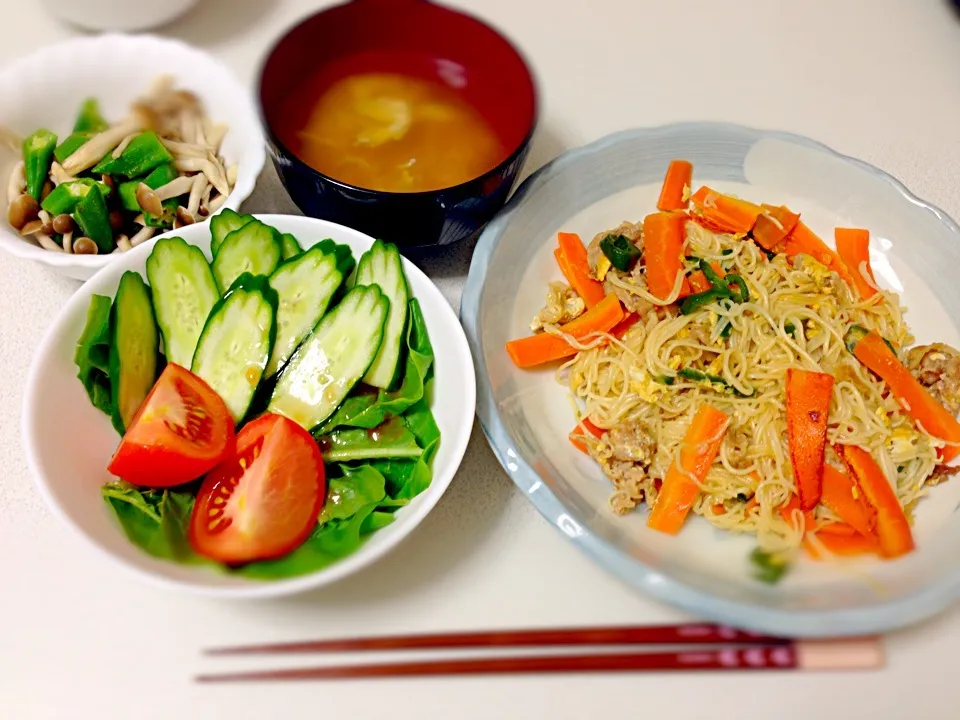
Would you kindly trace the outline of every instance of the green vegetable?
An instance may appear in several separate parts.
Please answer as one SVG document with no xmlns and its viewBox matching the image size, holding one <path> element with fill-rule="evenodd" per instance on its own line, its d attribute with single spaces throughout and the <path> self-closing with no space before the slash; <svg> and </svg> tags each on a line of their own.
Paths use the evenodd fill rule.
<svg viewBox="0 0 960 720">
<path fill-rule="evenodd" d="M 88 133 L 82 133 L 74 132 L 66 137 L 54 150 L 54 156 L 58 163 L 62 163 L 71 155 L 90 139 L 91 135 Z"/>
<path fill-rule="evenodd" d="M 388 458 L 418 458 L 422 453 L 422 449 L 418 446 L 415 436 L 406 427 L 400 418 L 394 417 L 373 429 L 353 428 L 344 428 L 336 430 L 328 435 L 322 435 L 316 438 L 326 462 L 344 462 Z"/>
<path fill-rule="evenodd" d="M 74 357 L 74 361 L 78 369 L 78 376 L 92 404 L 107 415 L 112 415 L 112 397 L 110 375 L 110 336 L 111 298 L 100 295 L 93 295 L 88 308 L 86 323 L 78 341 Z"/>
<path fill-rule="evenodd" d="M 109 124 L 102 116 L 97 98 L 88 98 L 82 102 L 76 121 L 73 128 L 73 133 L 98 133 L 108 129 Z"/>
<path fill-rule="evenodd" d="M 373 429 L 383 423 L 388 417 L 402 414 L 424 397 L 425 384 L 433 361 L 433 350 L 428 336 L 424 319 L 417 298 L 412 298 L 408 304 L 408 321 L 406 341 L 407 350 L 403 380 L 398 390 L 376 392 L 372 388 L 365 392 L 352 394 L 327 421 L 318 428 L 318 434 L 328 434 L 339 426 Z"/>
<path fill-rule="evenodd" d="M 853 353 L 856 346 L 869 332 L 867 329 L 859 325 L 852 325 L 847 331 L 844 336 L 844 343 L 849 352 Z M 881 336 L 881 338 L 895 356 L 898 354 L 895 346 L 886 338 Z"/>
<path fill-rule="evenodd" d="M 787 321 L 784 325 L 784 329 L 786 333 L 792 337 L 796 338 L 796 334 L 797 330 L 796 326 L 791 322 Z"/>
<path fill-rule="evenodd" d="M 99 188 L 94 184 L 75 207 L 74 218 L 85 235 L 93 240 L 97 244 L 100 254 L 111 253 L 115 246 L 113 234 L 109 219 L 109 212 L 103 195 Z"/>
<path fill-rule="evenodd" d="M 736 274 L 729 274 L 722 278 L 717 274 L 706 260 L 699 259 L 699 268 L 703 273 L 712 286 L 710 290 L 688 296 L 681 305 L 680 312 L 685 315 L 691 314 L 704 307 L 720 300 L 727 299 L 737 303 L 748 302 L 749 294 L 744 278 Z M 730 289 L 731 284 L 736 287 L 736 292 Z"/>
<path fill-rule="evenodd" d="M 110 376 L 112 383 L 112 419 L 115 430 L 122 436 L 152 388 L 159 373 L 159 333 L 155 320 L 150 290 L 139 273 L 127 270 L 121 278 L 111 313 Z"/>
<path fill-rule="evenodd" d="M 224 208 L 210 220 L 211 244 L 211 254 L 215 256 L 218 252 L 220 246 L 229 234 L 240 228 L 244 225 L 254 220 L 253 215 L 241 215 L 229 208 Z"/>
<path fill-rule="evenodd" d="M 769 553 L 757 547 L 751 552 L 750 559 L 754 567 L 754 577 L 759 580 L 771 584 L 776 584 L 790 568 L 789 560 L 786 556 L 779 554 L 775 554 Z"/>
<path fill-rule="evenodd" d="M 291 233 L 284 233 L 280 235 L 283 261 L 301 254 L 303 251 L 296 238 Z"/>
<path fill-rule="evenodd" d="M 337 268 L 342 274 L 346 278 L 350 276 L 356 264 L 351 250 L 349 246 L 337 243 L 333 240 L 328 238 L 321 241 L 314 246 L 319 248 L 323 253 L 328 254 L 332 253 L 337 261 Z"/>
<path fill-rule="evenodd" d="M 40 205 L 44 210 L 53 216 L 74 213 L 81 200 L 86 197 L 91 188 L 97 187 L 105 198 L 109 193 L 109 187 L 103 183 L 87 178 L 81 178 L 76 180 L 63 183 L 56 187 L 44 200 Z"/>
<path fill-rule="evenodd" d="M 610 262 L 612 266 L 621 271 L 626 272 L 630 271 L 634 263 L 639 259 L 641 252 L 629 239 L 622 235 L 608 235 L 600 241 L 600 249 Z"/>
<path fill-rule="evenodd" d="M 157 167 L 144 177 L 135 179 L 121 183 L 118 187 L 118 191 L 121 203 L 126 210 L 138 213 L 142 211 L 136 198 L 137 187 L 142 182 L 152 189 L 156 189 L 168 183 L 177 178 L 179 174 L 174 165 L 170 163 L 166 163 Z M 175 204 L 172 210 L 176 210 Z"/>
<path fill-rule="evenodd" d="M 677 371 L 677 376 L 695 382 L 706 383 L 712 385 L 719 385 L 724 390 L 742 397 L 751 397 L 755 394 L 755 390 L 748 395 L 743 393 L 730 384 L 723 378 L 719 376 L 702 372 L 692 368 L 683 368 Z"/>
<path fill-rule="evenodd" d="M 54 152 L 57 142 L 57 136 L 50 131 L 40 128 L 25 139 L 22 144 L 22 149 L 27 193 L 39 202 L 45 182 L 47 181 L 54 156 Z"/>
<path fill-rule="evenodd" d="M 119 175 L 132 178 L 142 175 L 161 165 L 173 162 L 173 157 L 164 146 L 154 131 L 146 131 L 136 136 L 127 146 L 118 158 L 113 158 L 110 153 L 94 167 L 92 173 L 99 174 Z"/>
<path fill-rule="evenodd" d="M 318 524 L 322 525 L 332 521 L 350 518 L 358 512 L 371 505 L 375 506 L 386 497 L 385 480 L 382 474 L 368 465 L 353 467 L 342 464 L 339 469 L 342 477 L 330 478 L 326 502 L 318 519 Z"/>
<path fill-rule="evenodd" d="M 176 197 L 162 201 L 163 213 L 159 216 L 144 212 L 144 218 L 147 226 L 151 227 L 168 229 L 172 227 L 176 215 L 176 211 L 180 203 Z"/>
</svg>

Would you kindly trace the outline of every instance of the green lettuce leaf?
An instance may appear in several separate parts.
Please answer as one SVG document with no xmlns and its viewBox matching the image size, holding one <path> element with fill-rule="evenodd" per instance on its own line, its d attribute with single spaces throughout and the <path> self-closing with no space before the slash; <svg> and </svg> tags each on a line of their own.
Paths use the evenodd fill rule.
<svg viewBox="0 0 960 720">
<path fill-rule="evenodd" d="M 107 415 L 112 415 L 111 386 L 109 372 L 111 298 L 100 295 L 93 295 L 88 308 L 85 326 L 77 344 L 74 361 L 78 369 L 78 376 L 85 389 L 92 404 Z"/>
</svg>

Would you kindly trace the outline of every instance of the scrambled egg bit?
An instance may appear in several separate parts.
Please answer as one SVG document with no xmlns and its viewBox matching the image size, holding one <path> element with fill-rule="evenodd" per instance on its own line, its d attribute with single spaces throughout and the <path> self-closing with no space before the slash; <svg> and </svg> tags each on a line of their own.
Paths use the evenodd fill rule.
<svg viewBox="0 0 960 720">
<path fill-rule="evenodd" d="M 664 387 L 653 379 L 645 369 L 635 367 L 630 369 L 630 380 L 629 389 L 647 403 L 655 403 L 660 395 L 663 391 Z"/>
</svg>

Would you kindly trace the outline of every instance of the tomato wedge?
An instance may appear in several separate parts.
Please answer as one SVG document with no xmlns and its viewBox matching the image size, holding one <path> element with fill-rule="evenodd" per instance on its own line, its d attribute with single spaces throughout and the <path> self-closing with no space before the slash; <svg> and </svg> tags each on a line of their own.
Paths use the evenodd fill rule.
<svg viewBox="0 0 960 720">
<path fill-rule="evenodd" d="M 227 564 L 239 564 L 283 556 L 302 544 L 314 529 L 326 495 L 324 464 L 319 447 L 310 434 L 296 423 L 280 415 L 267 413 L 243 428 L 238 435 L 236 453 L 221 463 L 204 479 L 194 506 L 189 531 L 190 544 L 198 553 Z"/>
<path fill-rule="evenodd" d="M 234 439 L 234 425 L 230 414 L 222 399 L 207 383 L 181 366 L 169 363 L 163 371 L 134 417 L 108 467 L 109 472 L 134 485 L 154 487 L 169 487 L 185 483 L 202 476 L 232 452 Z"/>
</svg>

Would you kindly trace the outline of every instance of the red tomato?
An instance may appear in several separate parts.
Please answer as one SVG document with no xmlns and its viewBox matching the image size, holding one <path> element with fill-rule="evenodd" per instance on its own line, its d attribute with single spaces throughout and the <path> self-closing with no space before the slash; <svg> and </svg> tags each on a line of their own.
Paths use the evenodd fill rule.
<svg viewBox="0 0 960 720">
<path fill-rule="evenodd" d="M 234 441 L 234 425 L 230 414 L 222 399 L 207 383 L 181 366 L 171 363 L 165 368 L 134 417 L 108 467 L 109 472 L 135 485 L 155 487 L 169 487 L 185 483 L 202 476 L 232 452 Z"/>
<path fill-rule="evenodd" d="M 326 495 L 325 473 L 320 449 L 310 434 L 296 423 L 283 416 L 267 413 L 244 427 L 238 435 L 236 452 L 207 475 L 199 491 L 190 522 L 189 537 L 192 546 L 198 553 L 225 563 L 239 564 L 283 556 L 302 544 L 314 529 Z"/>
</svg>

